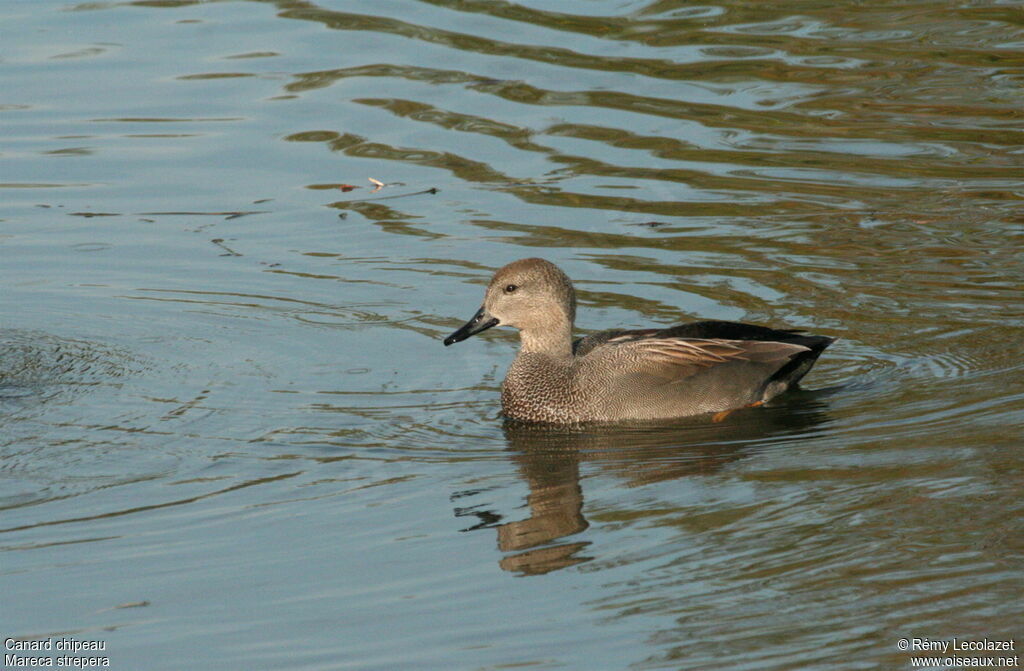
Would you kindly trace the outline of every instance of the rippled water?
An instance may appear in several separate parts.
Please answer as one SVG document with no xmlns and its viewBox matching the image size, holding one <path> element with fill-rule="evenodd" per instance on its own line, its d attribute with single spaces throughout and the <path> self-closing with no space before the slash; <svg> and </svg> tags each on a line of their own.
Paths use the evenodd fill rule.
<svg viewBox="0 0 1024 671">
<path fill-rule="evenodd" d="M 186 0 L 0 3 L 0 594 L 2 637 L 103 640 L 112 668 L 449 668 L 698 669 L 911 668 L 899 638 L 1012 640 L 1023 646 L 1024 324 L 1024 23 L 1019 2 L 740 3 L 624 2 L 195 2 Z M 656 426 L 553 429 L 501 421 L 498 391 L 516 336 L 498 329 L 446 350 L 439 340 L 475 312 L 492 269 L 526 255 L 558 262 L 578 283 L 582 331 L 703 319 L 739 319 L 839 337 L 795 394 L 713 425 L 702 417 Z"/>
</svg>

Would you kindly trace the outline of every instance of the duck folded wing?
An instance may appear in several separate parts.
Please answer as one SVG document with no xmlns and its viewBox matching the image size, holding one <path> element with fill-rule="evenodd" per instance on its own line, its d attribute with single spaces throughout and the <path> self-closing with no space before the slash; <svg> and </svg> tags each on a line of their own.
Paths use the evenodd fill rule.
<svg viewBox="0 0 1024 671">
<path fill-rule="evenodd" d="M 807 347 L 796 344 L 766 341 L 741 341 L 720 339 L 636 338 L 624 335 L 608 340 L 603 346 L 592 351 L 591 356 L 618 361 L 631 372 L 647 374 L 671 382 L 676 382 L 714 367 L 725 367 L 732 368 L 731 364 L 754 364 L 743 368 L 761 369 L 762 381 L 771 377 L 771 373 L 787 364 L 796 356 L 811 351 Z"/>
<path fill-rule="evenodd" d="M 648 337 L 636 339 L 621 335 L 593 349 L 580 364 L 601 371 L 602 384 L 596 394 L 601 416 L 628 415 L 639 418 L 656 418 L 725 410 L 763 402 L 789 387 L 792 382 L 787 375 L 780 379 L 780 374 L 812 351 L 803 345 L 768 341 L 745 341 L 718 339 L 688 339 Z"/>
</svg>

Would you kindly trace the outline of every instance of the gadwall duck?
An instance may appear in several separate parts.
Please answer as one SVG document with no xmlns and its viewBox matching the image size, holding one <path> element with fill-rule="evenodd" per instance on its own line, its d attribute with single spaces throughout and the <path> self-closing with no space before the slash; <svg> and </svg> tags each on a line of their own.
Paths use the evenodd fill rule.
<svg viewBox="0 0 1024 671">
<path fill-rule="evenodd" d="M 572 332 L 576 308 L 575 292 L 568 276 L 554 264 L 537 257 L 513 261 L 496 272 L 487 289 L 483 305 L 471 320 L 444 340 L 446 347 L 499 324 L 520 329 L 521 346 L 502 384 L 502 413 L 512 419 L 560 424 L 663 419 L 711 413 L 719 420 L 732 409 L 759 405 L 794 386 L 808 371 L 833 338 L 734 322 L 703 321 L 660 329 L 602 331 L 573 341 Z"/>
</svg>

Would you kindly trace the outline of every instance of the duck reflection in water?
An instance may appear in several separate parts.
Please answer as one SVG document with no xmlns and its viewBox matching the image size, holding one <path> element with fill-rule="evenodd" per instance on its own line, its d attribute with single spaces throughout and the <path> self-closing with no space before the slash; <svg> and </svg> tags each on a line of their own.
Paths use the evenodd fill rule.
<svg viewBox="0 0 1024 671">
<path fill-rule="evenodd" d="M 456 515 L 476 515 L 482 522 L 466 530 L 496 527 L 498 547 L 506 555 L 498 562 L 502 569 L 524 575 L 539 575 L 592 560 L 583 553 L 592 540 L 558 541 L 585 532 L 590 526 L 583 512 L 584 496 L 579 467 L 584 460 L 601 471 L 622 478 L 628 487 L 638 487 L 663 481 L 713 474 L 769 443 L 800 441 L 817 433 L 813 428 L 828 421 L 823 392 L 802 391 L 756 411 L 738 411 L 717 425 L 688 419 L 656 424 L 569 426 L 546 425 L 506 420 L 503 427 L 511 455 L 530 490 L 527 496 L 528 518 L 504 523 L 500 514 L 475 507 L 457 510 Z"/>
</svg>

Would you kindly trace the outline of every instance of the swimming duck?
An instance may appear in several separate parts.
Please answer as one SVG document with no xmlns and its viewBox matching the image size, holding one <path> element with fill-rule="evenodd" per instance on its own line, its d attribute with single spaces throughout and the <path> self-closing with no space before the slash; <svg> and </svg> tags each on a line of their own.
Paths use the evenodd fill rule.
<svg viewBox="0 0 1024 671">
<path fill-rule="evenodd" d="M 562 424 L 664 419 L 711 413 L 718 419 L 734 409 L 760 405 L 796 385 L 834 338 L 735 322 L 701 321 L 664 328 L 602 331 L 573 341 L 572 332 L 576 310 L 575 290 L 568 276 L 555 265 L 541 258 L 524 258 L 497 270 L 487 289 L 482 307 L 467 323 L 443 340 L 446 347 L 499 324 L 519 328 L 521 346 L 504 379 L 501 395 L 503 415 L 516 420 Z"/>
</svg>

